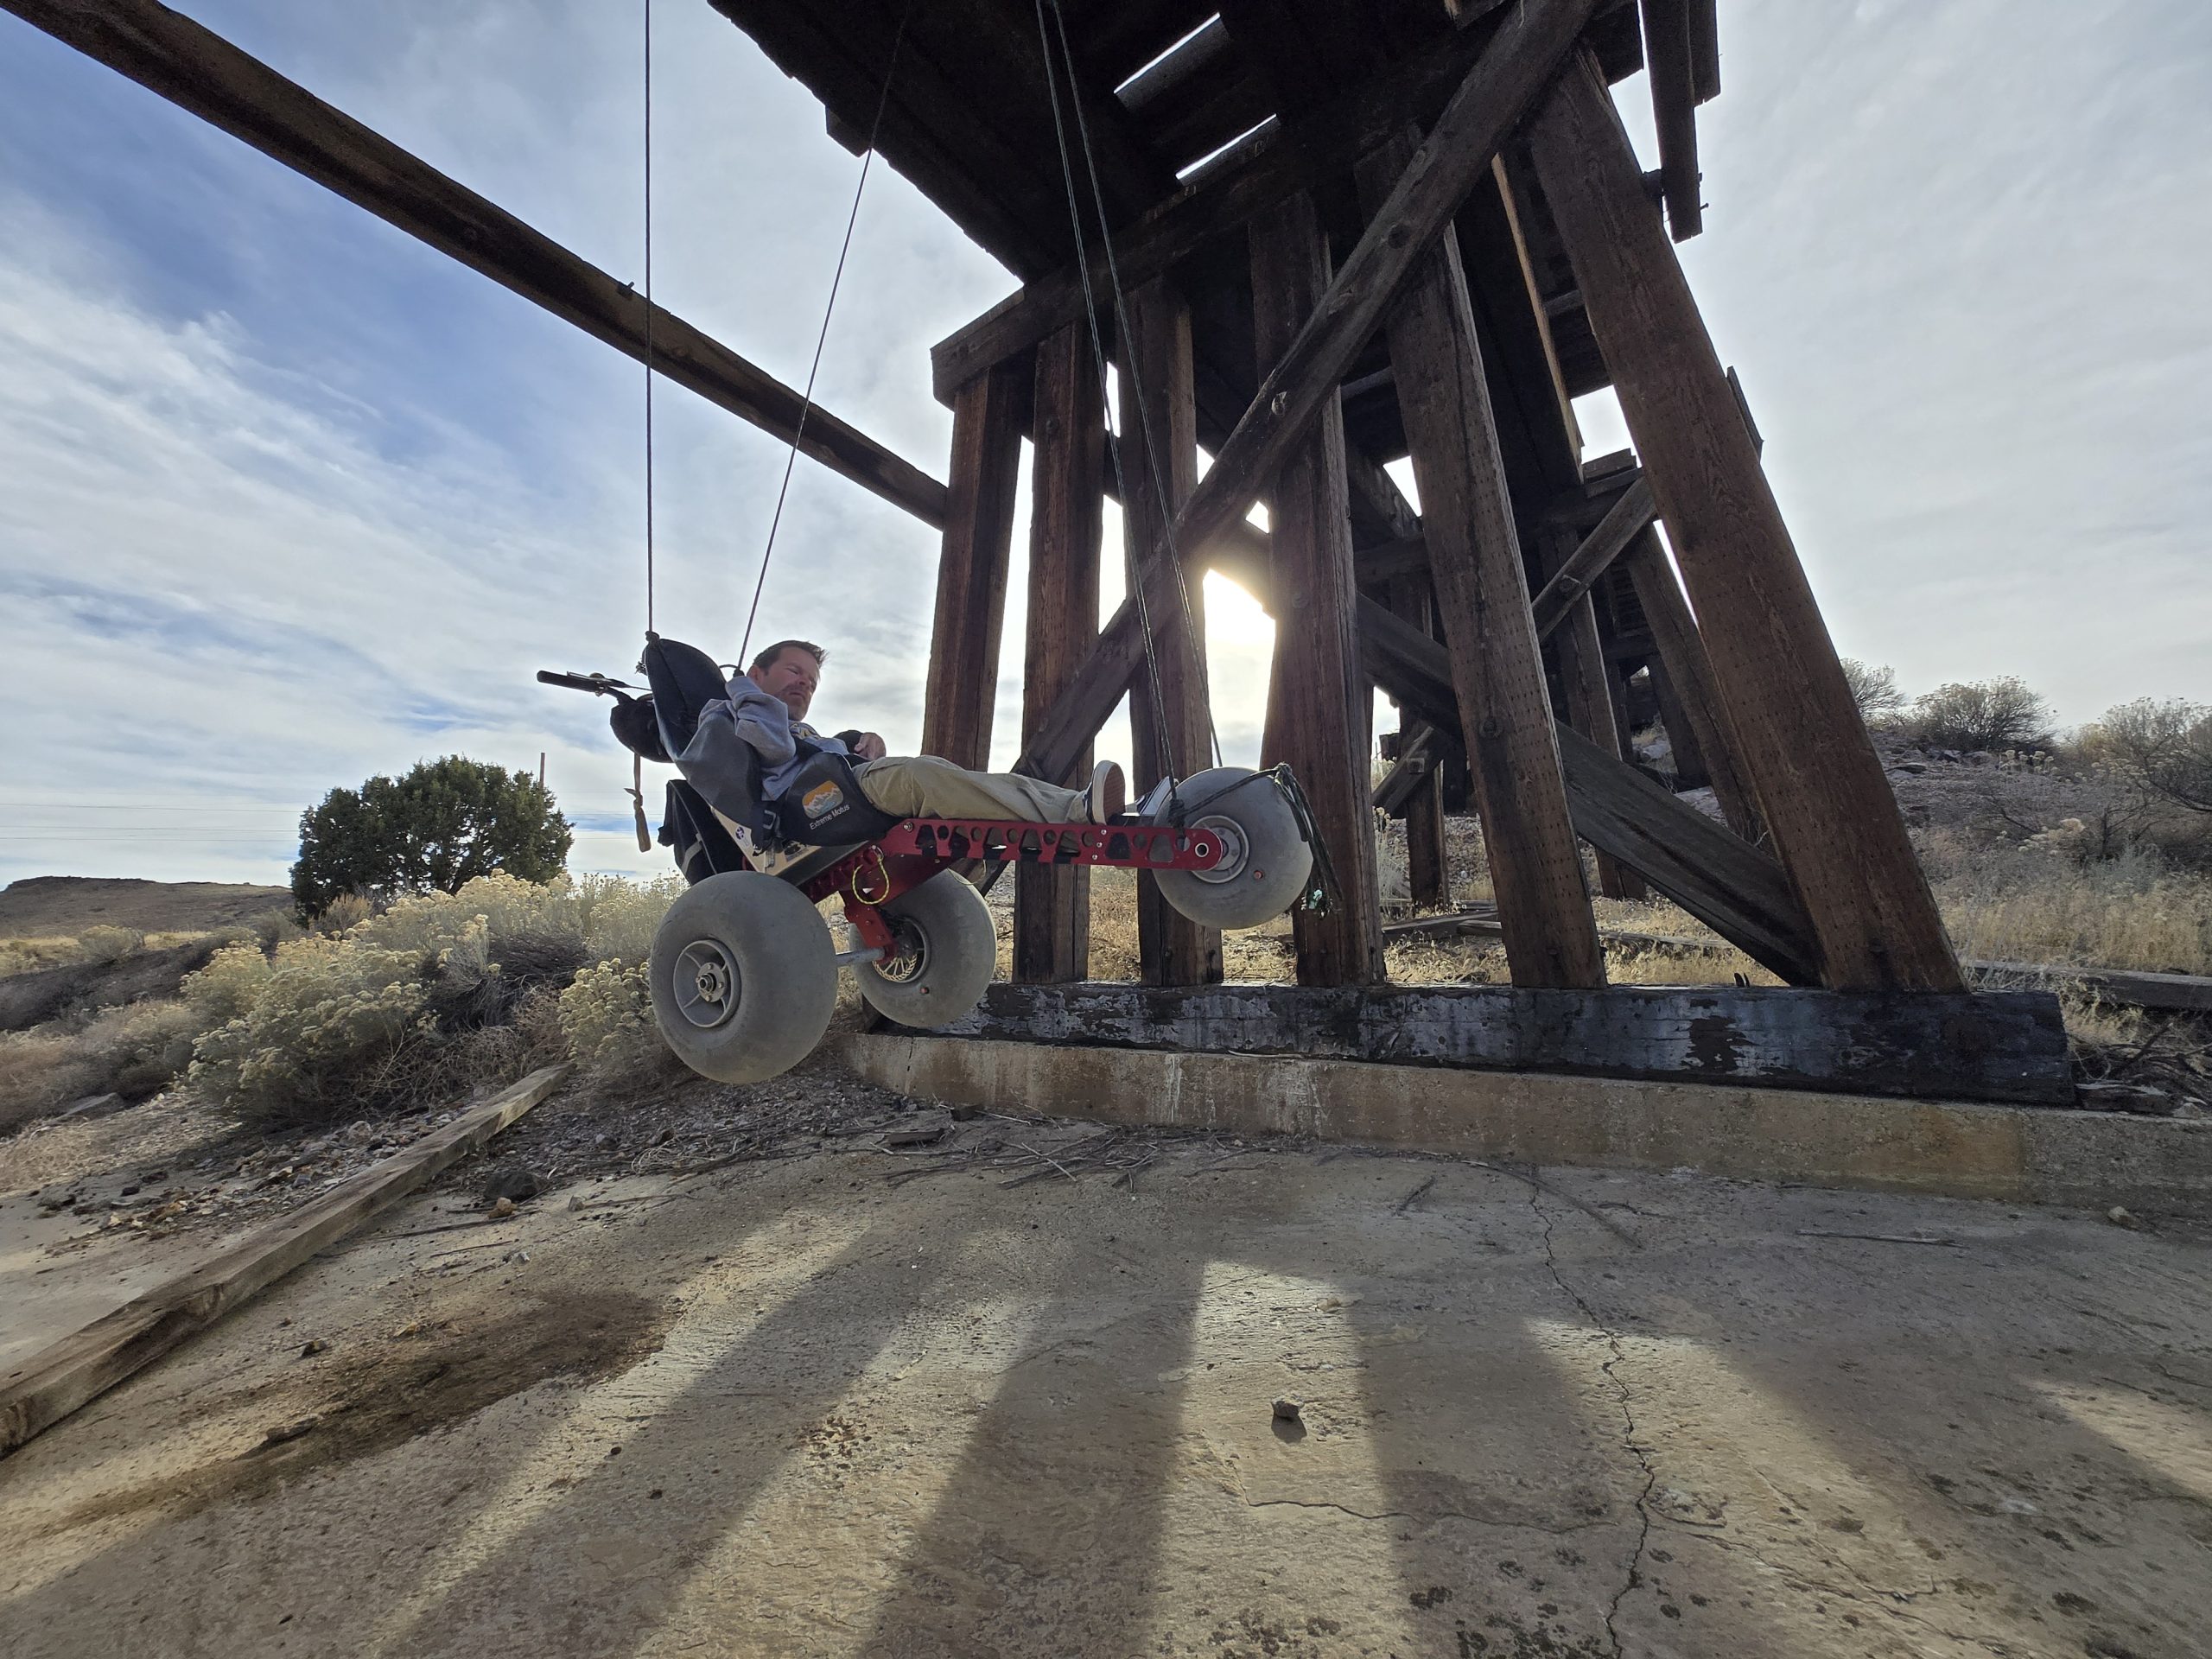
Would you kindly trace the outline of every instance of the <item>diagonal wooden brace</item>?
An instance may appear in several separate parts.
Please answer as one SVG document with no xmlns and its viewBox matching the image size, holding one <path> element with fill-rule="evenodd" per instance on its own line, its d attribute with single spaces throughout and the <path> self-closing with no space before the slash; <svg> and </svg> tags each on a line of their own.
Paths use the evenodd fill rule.
<svg viewBox="0 0 2212 1659">
<path fill-rule="evenodd" d="M 1148 564 L 1154 578 L 1146 593 L 1156 630 L 1162 636 L 1179 625 L 1168 557 L 1209 543 L 1245 515 L 1341 382 L 1357 352 L 1376 331 L 1419 260 L 1490 167 L 1501 145 L 1555 76 L 1594 10 L 1596 0 L 1529 0 L 1503 27 L 1462 83 L 1324 293 L 1307 322 L 1267 378 Z M 1016 764 L 1017 771 L 1057 780 L 1111 713 L 1142 658 L 1143 644 L 1135 601 L 1125 601 L 1103 632 L 1097 645 Z"/>
</svg>

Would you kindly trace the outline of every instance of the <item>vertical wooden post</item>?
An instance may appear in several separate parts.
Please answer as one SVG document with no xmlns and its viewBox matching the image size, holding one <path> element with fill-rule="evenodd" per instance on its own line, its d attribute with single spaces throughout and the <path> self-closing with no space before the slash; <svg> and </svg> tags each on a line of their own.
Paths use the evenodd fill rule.
<svg viewBox="0 0 2212 1659">
<path fill-rule="evenodd" d="M 1408 854 L 1408 897 L 1417 908 L 1441 909 L 1451 903 L 1443 804 L 1444 766 L 1439 763 L 1423 779 L 1407 804 L 1404 820 Z M 1415 575 L 1395 578 L 1389 586 L 1388 607 L 1427 635 L 1433 634 L 1433 601 L 1426 575 Z M 1408 715 L 1401 715 L 1401 741 L 1409 741 L 1414 731 L 1427 728 Z"/>
<path fill-rule="evenodd" d="M 1274 752 L 1262 755 L 1263 765 L 1287 760 L 1304 786 L 1339 885 L 1338 900 L 1325 916 L 1299 910 L 1292 917 L 1299 984 L 1339 985 L 1379 982 L 1383 976 L 1378 878 L 1370 791 L 1369 687 L 1358 656 L 1344 437 L 1340 404 L 1330 398 L 1278 473 L 1270 502 L 1271 588 L 1277 626 L 1268 709 Z M 1249 228 L 1256 360 L 1271 365 L 1290 345 L 1330 281 L 1327 245 L 1309 196 L 1299 191 L 1254 219 Z"/>
<path fill-rule="evenodd" d="M 1023 740 L 1027 745 L 1095 644 L 1099 626 L 1099 586 L 1105 432 L 1099 378 L 1088 328 L 1080 321 L 1063 327 L 1038 346 L 1034 385 L 1034 443 L 1023 696 Z M 1021 983 L 1070 983 L 1089 976 L 1089 868 L 1024 861 L 1016 864 L 1013 978 Z M 1089 771 L 1092 756 L 1086 749 L 1060 783 L 1077 784 Z"/>
<path fill-rule="evenodd" d="M 1552 638 L 1566 702 L 1565 721 L 1608 753 L 1626 756 L 1626 742 L 1618 722 L 1611 687 L 1611 664 L 1606 659 L 1591 595 L 1586 591 L 1575 598 Z M 1644 896 L 1642 879 L 1601 849 L 1594 854 L 1599 893 L 1615 899 Z M 1557 572 L 1576 549 L 1573 535 L 1548 536 L 1545 562 L 1547 575 Z"/>
<path fill-rule="evenodd" d="M 1888 783 L 1849 692 L 1836 653 L 1744 421 L 1601 77 L 1587 55 L 1570 65 L 1534 118 L 1531 153 L 1630 431 L 1670 537 L 1727 717 L 1778 853 L 1816 932 L 1824 982 L 1835 988 L 1961 990 L 1964 982 Z"/>
<path fill-rule="evenodd" d="M 1622 554 L 1620 563 L 1628 571 L 1661 658 L 1658 668 L 1663 672 L 1692 746 L 1726 820 L 1739 836 L 1756 843 L 1767 838 L 1757 798 L 1735 757 L 1735 740 L 1713 680 L 1713 669 L 1679 582 L 1653 528 L 1646 527 Z"/>
<path fill-rule="evenodd" d="M 1027 423 L 1033 372 L 1030 354 L 1021 353 L 994 365 L 960 388 L 955 397 L 947 523 L 944 532 L 924 706 L 923 751 L 975 770 L 988 766 L 1022 432 Z"/>
<path fill-rule="evenodd" d="M 1131 340 L 1124 343 L 1120 368 L 1120 460 L 1130 591 L 1138 592 L 1139 560 L 1149 560 L 1172 518 L 1196 486 L 1197 441 L 1191 321 L 1187 303 L 1165 277 L 1132 289 L 1127 302 Z M 1149 662 L 1140 662 L 1129 687 L 1135 785 L 1140 792 L 1159 779 L 1163 759 L 1176 778 L 1187 777 L 1212 765 L 1210 704 L 1205 671 L 1203 590 L 1198 567 L 1188 565 L 1179 593 L 1175 581 L 1155 582 L 1146 591 L 1166 596 L 1155 603 L 1152 620 L 1157 646 L 1160 709 L 1156 709 Z M 1141 971 L 1147 984 L 1182 985 L 1218 982 L 1223 976 L 1219 931 L 1195 925 L 1165 902 L 1151 874 L 1140 872 L 1137 893 Z M 1147 429 L 1160 473 L 1155 480 L 1146 442 Z M 1160 601 L 1176 608 L 1173 618 L 1158 613 Z"/>
<path fill-rule="evenodd" d="M 1422 509 L 1422 519 L 1512 981 L 1518 986 L 1593 987 L 1604 984 L 1603 963 L 1568 808 L 1522 565 L 1455 238 L 1446 234 L 1421 256 L 1386 319 L 1385 330 Z M 1395 183 L 1416 146 L 1404 135 L 1361 162 L 1355 174 L 1364 207 L 1372 213 Z"/>
<path fill-rule="evenodd" d="M 1656 654 L 1646 662 L 1661 723 L 1669 739 L 1673 772 L 1680 787 L 1694 788 L 1711 786 L 1711 777 L 1698 735 L 1692 727 L 1684 705 L 1663 658 Z"/>
</svg>

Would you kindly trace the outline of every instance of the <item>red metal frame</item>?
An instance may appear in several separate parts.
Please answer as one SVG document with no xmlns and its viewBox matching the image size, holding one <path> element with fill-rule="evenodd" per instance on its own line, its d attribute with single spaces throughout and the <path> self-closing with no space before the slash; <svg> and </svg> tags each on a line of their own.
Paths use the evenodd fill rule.
<svg viewBox="0 0 2212 1659">
<path fill-rule="evenodd" d="M 1224 849 L 1218 836 L 1203 829 L 1142 824 L 1043 824 L 1023 821 L 963 820 L 918 817 L 902 820 L 879 840 L 862 847 L 801 885 L 801 890 L 817 903 L 834 896 L 842 897 L 846 915 L 867 946 L 895 954 L 896 940 L 880 907 L 945 868 L 969 861 L 1043 862 L 1151 869 L 1210 869 L 1218 863 Z"/>
</svg>

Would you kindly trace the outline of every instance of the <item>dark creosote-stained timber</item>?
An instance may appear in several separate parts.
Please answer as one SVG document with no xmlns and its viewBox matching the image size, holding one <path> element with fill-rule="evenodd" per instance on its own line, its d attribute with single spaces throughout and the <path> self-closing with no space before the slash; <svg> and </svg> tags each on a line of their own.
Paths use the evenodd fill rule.
<svg viewBox="0 0 2212 1659">
<path fill-rule="evenodd" d="M 1961 990 L 1964 983 L 1892 792 L 1861 720 L 1751 434 L 1643 183 L 1641 171 L 1599 70 L 1585 58 L 1558 79 L 1529 125 L 1530 153 L 1665 525 L 1740 760 L 1777 849 L 1817 935 L 1823 982 L 1834 988 Z"/>
<path fill-rule="evenodd" d="M 1414 267 L 1493 158 L 1503 140 L 1556 75 L 1596 0 L 1532 0 L 1507 17 L 1336 275 L 1306 327 L 1262 382 L 1256 396 L 1176 518 L 1173 545 L 1185 552 L 1204 546 L 1245 513 L 1311 424 L 1324 399 L 1333 397 L 1354 355 L 1376 329 Z M 1071 756 L 1091 740 L 1124 691 L 1144 650 L 1134 605 L 1127 601 L 1102 634 L 1100 645 L 1017 764 L 1039 777 L 1064 772 Z M 1172 597 L 1166 559 L 1150 563 L 1163 600 Z M 1152 605 L 1155 627 L 1177 625 L 1174 611 Z"/>
<path fill-rule="evenodd" d="M 1560 724 L 1556 735 L 1575 834 L 1643 875 L 1654 887 L 1794 986 L 1817 982 L 1817 958 L 1810 928 L 1778 862 L 1673 795 L 1640 771 Z M 1363 659 L 1374 681 L 1410 714 L 1450 729 L 1456 724 L 1457 709 L 1446 649 L 1363 595 L 1358 607 Z"/>
<path fill-rule="evenodd" d="M 654 365 L 668 378 L 787 442 L 798 424 L 802 394 L 532 228 L 175 11 L 148 0 L 0 0 L 0 6 L 619 350 L 643 361 L 649 308 Z M 811 458 L 938 528 L 946 521 L 946 486 L 836 416 L 817 406 L 806 414 L 800 448 Z"/>
<path fill-rule="evenodd" d="M 2075 1103 L 2064 1031 L 2056 996 L 2047 992 L 1872 994 L 1734 987 L 1615 987 L 1595 990 L 1506 987 L 1294 987 L 1243 984 L 1173 989 L 1091 983 L 1050 987 L 991 986 L 977 1011 L 944 1032 L 945 1037 L 1205 1052 L 1278 1053 L 1433 1066 L 1542 1071 L 1697 1083 L 1732 1083 L 1942 1099 L 1986 1100 L 2062 1107 Z"/>
</svg>

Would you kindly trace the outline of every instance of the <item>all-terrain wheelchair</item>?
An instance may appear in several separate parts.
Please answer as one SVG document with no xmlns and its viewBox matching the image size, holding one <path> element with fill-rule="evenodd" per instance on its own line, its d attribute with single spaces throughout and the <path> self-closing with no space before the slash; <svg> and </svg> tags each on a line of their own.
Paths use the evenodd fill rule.
<svg viewBox="0 0 2212 1659">
<path fill-rule="evenodd" d="M 645 688 L 603 676 L 539 671 L 538 681 L 613 697 L 613 733 L 639 759 L 674 766 L 658 836 L 690 885 L 662 921 L 651 952 L 650 986 L 658 1026 L 672 1050 L 696 1072 L 730 1084 L 759 1081 L 787 1071 L 817 1046 L 833 1014 L 839 968 L 851 968 L 865 1000 L 888 1020 L 919 1029 L 948 1027 L 973 1010 L 995 971 L 996 935 L 987 902 L 963 869 L 1022 861 L 1145 868 L 1176 911 L 1209 927 L 1256 926 L 1303 901 L 1318 904 L 1313 821 L 1288 772 L 1217 766 L 1154 791 L 1107 824 L 891 817 L 867 801 L 846 754 L 802 741 L 800 771 L 773 800 L 763 795 L 759 756 L 723 721 L 701 720 L 709 705 L 729 696 L 724 669 L 698 648 L 650 635 L 641 662 Z M 817 905 L 837 897 L 857 943 L 839 951 Z"/>
</svg>

